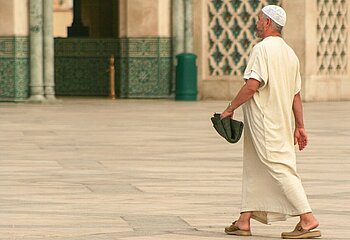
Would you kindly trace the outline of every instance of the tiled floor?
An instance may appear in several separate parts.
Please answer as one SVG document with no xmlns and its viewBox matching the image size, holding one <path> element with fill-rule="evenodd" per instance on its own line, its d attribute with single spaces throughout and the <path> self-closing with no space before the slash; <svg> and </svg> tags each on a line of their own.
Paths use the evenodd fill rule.
<svg viewBox="0 0 350 240">
<path fill-rule="evenodd" d="M 0 103 L 0 239 L 22 239 L 97 240 L 101 239 L 140 240 L 178 239 L 195 240 L 242 239 L 224 234 L 222 229 L 237 217 L 240 205 L 242 140 L 237 144 L 228 144 L 215 133 L 209 119 L 213 112 L 222 110 L 228 103 L 220 101 L 176 102 L 169 100 L 138 100 L 74 99 L 68 98 L 56 104 Z M 350 239 L 350 102 L 335 102 L 331 103 L 308 103 L 304 104 L 306 125 L 311 143 L 306 150 L 298 154 L 298 168 L 311 204 L 320 221 L 323 239 Z M 244 239 L 279 239 L 280 232 L 293 229 L 297 218 L 267 226 L 253 221 L 253 236 Z M 242 119 L 242 113 L 238 110 L 236 117 Z"/>
</svg>

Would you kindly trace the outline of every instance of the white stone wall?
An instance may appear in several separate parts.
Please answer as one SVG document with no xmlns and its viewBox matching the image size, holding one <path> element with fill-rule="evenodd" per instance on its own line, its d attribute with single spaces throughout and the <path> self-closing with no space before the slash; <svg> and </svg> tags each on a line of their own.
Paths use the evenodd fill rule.
<svg viewBox="0 0 350 240">
<path fill-rule="evenodd" d="M 303 85 L 302 94 L 305 101 L 350 100 L 350 84 L 349 49 L 350 43 L 348 25 L 350 14 L 349 8 L 350 0 L 327 1 L 323 0 L 295 0 L 291 1 L 283 0 L 281 4 L 287 12 L 287 24 L 284 29 L 283 36 L 287 43 L 294 49 L 300 60 Z M 242 34 L 246 33 L 253 46 L 256 42 L 246 29 L 252 24 L 240 24 L 242 30 L 237 37 L 232 36 L 231 29 L 235 20 L 241 23 L 242 12 L 247 11 L 253 16 L 258 13 L 247 4 L 245 11 L 241 6 L 234 10 L 231 6 L 223 7 L 217 12 L 220 16 L 210 13 L 211 9 L 215 8 L 212 1 L 206 0 L 194 0 L 194 24 L 195 33 L 194 46 L 195 52 L 198 56 L 198 64 L 199 90 L 201 99 L 232 99 L 243 84 L 242 76 L 237 69 L 245 65 L 244 60 L 248 57 L 249 51 L 242 51 L 241 44 Z M 214 36 L 210 29 L 214 27 L 218 21 L 224 33 L 218 37 Z M 234 61 L 232 54 L 235 50 L 235 46 L 241 55 L 239 61 Z M 231 43 L 225 49 L 224 42 L 227 35 Z M 220 54 L 221 61 L 213 59 L 216 51 Z M 229 15 L 225 21 L 224 16 L 228 11 Z M 222 0 L 224 4 L 231 1 Z M 225 69 L 225 64 L 230 67 Z M 242 4 L 249 1 L 244 0 Z M 215 7 L 220 8 L 220 4 Z"/>
<path fill-rule="evenodd" d="M 350 44 L 349 39 L 349 30 L 348 26 L 349 18 L 349 0 L 326 1 L 322 0 L 316 1 L 297 0 L 293 1 L 284 1 L 283 5 L 287 12 L 288 22 L 284 31 L 284 36 L 286 40 L 293 48 L 296 52 L 300 60 L 303 84 L 302 96 L 305 101 L 350 100 L 350 88 L 349 49 Z"/>
</svg>

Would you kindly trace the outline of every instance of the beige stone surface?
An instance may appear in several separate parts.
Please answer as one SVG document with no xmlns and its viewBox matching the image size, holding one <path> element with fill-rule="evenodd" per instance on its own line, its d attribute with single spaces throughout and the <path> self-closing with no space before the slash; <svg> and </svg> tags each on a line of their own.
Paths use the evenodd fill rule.
<svg viewBox="0 0 350 240">
<path fill-rule="evenodd" d="M 223 98 L 228 99 L 232 96 L 230 92 L 229 85 L 228 81 L 222 80 L 202 80 L 199 84 L 199 93 L 200 99 L 209 100 L 207 99 L 213 100 L 211 99 Z"/>
<path fill-rule="evenodd" d="M 236 144 L 230 144 L 221 139 L 213 129 L 209 117 L 213 112 L 222 110 L 228 103 L 224 101 L 177 102 L 169 100 L 137 100 L 77 99 L 64 98 L 62 102 L 55 104 L 0 103 L 1 116 L 0 121 L 0 239 L 109 240 L 138 240 L 177 239 L 196 240 L 243 239 L 243 238 L 224 235 L 223 231 L 239 214 L 242 164 L 242 141 Z M 305 103 L 305 120 L 310 141 L 306 150 L 298 153 L 298 169 L 315 214 L 319 218 L 324 239 L 349 239 L 350 231 L 350 181 L 349 142 L 350 102 Z M 284 222 L 279 222 L 269 226 L 252 221 L 253 236 L 244 239 L 279 239 L 280 232 L 292 229 L 297 221 L 297 217 Z M 236 118 L 242 119 L 241 110 L 236 112 Z"/>
<path fill-rule="evenodd" d="M 232 80 L 223 79 L 211 80 L 203 80 L 198 84 L 199 86 L 199 95 L 200 99 L 205 100 L 214 100 L 221 99 L 232 100 L 244 83 L 243 78 L 241 79 L 236 78 Z"/>
<path fill-rule="evenodd" d="M 0 0 L 0 7 L 1 5 L 0 12 L 1 17 L 0 26 L 0 36 L 28 36 L 29 15 L 29 4 L 28 0 Z"/>
<path fill-rule="evenodd" d="M 167 37 L 171 36 L 171 0 L 119 0 L 119 37 Z"/>
<path fill-rule="evenodd" d="M 283 36 L 287 44 L 291 46 L 295 52 L 299 59 L 300 63 L 300 71 L 302 76 L 304 76 L 306 70 L 305 68 L 306 56 L 312 56 L 313 52 L 309 55 L 305 50 L 307 37 L 311 38 L 307 31 L 308 30 L 306 24 L 304 24 L 308 16 L 307 14 L 312 14 L 312 12 L 308 11 L 305 5 L 307 4 L 305 0 L 296 0 L 292 1 L 283 1 L 282 6 L 288 14 L 287 24 L 283 29 Z M 308 61 L 316 61 L 315 57 L 313 57 Z M 302 90 L 304 92 L 304 84 Z M 308 69 L 309 72 L 312 69 Z M 313 40 L 316 42 L 316 39 Z M 316 63 L 313 64 L 316 66 Z M 298 29 L 298 31 L 295 30 Z M 316 45 L 316 43 L 313 44 Z"/>
<path fill-rule="evenodd" d="M 127 0 L 119 0 L 119 10 L 118 14 L 119 26 L 119 37 L 126 37 L 127 35 Z"/>
<path fill-rule="evenodd" d="M 158 20 L 159 22 L 158 15 L 158 0 L 127 0 L 127 37 L 133 37 L 158 36 Z"/>
<path fill-rule="evenodd" d="M 0 10 L 0 14 L 2 19 L 0 22 L 0 36 L 13 36 L 14 34 L 14 12 L 13 7 L 14 9 L 13 3 L 14 5 L 14 0 L 0 0 L 0 6 L 1 6 Z"/>
<path fill-rule="evenodd" d="M 72 10 L 68 10 L 66 11 L 58 11 L 54 12 L 53 19 L 54 27 L 54 37 L 67 37 L 68 33 L 67 32 L 67 27 L 69 27 L 72 25 L 73 19 L 73 14 Z"/>
<path fill-rule="evenodd" d="M 158 2 L 158 35 L 162 37 L 171 37 L 171 13 L 172 15 L 171 6 L 171 0 L 161 0 L 159 1 Z"/>
<path fill-rule="evenodd" d="M 29 16 L 29 0 L 14 0 L 14 35 L 17 36 L 28 36 L 29 32 L 29 20 L 28 22 Z"/>
</svg>

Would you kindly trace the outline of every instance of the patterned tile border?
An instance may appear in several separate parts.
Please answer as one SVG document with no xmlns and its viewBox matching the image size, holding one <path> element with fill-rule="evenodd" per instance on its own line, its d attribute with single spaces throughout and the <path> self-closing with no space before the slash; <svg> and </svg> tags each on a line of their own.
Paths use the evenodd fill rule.
<svg viewBox="0 0 350 240">
<path fill-rule="evenodd" d="M 29 67 L 28 44 L 28 37 L 19 37 L 13 36 L 7 37 L 0 37 L 0 101 L 19 101 L 24 100 L 28 98 L 29 84 Z"/>
<path fill-rule="evenodd" d="M 105 57 L 114 54 L 115 56 L 119 56 L 119 39 L 105 39 L 83 38 L 55 38 L 55 57 L 94 57 L 92 58 L 101 57 Z"/>
</svg>

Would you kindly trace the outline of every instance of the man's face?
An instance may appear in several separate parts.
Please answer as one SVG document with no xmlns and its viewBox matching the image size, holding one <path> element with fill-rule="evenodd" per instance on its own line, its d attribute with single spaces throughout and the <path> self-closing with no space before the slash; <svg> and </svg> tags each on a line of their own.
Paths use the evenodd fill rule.
<svg viewBox="0 0 350 240">
<path fill-rule="evenodd" d="M 258 20 L 256 24 L 256 33 L 257 37 L 262 38 L 264 37 L 265 28 L 266 22 L 265 24 L 266 20 L 264 17 L 262 13 L 261 12 L 258 16 Z"/>
</svg>

